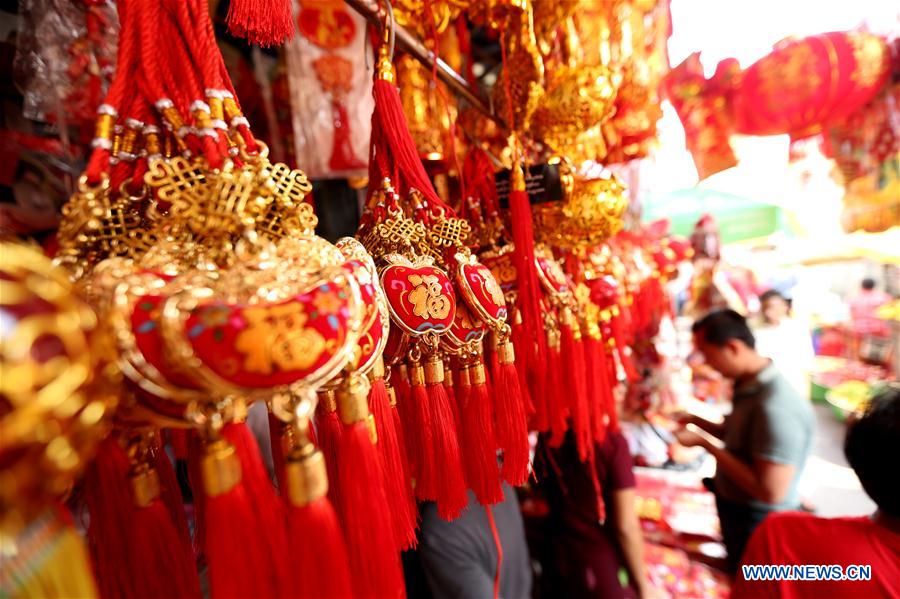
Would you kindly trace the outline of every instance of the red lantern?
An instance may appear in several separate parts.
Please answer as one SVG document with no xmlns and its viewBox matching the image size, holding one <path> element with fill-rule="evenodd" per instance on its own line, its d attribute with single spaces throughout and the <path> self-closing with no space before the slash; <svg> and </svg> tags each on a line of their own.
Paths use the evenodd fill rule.
<svg viewBox="0 0 900 599">
<path fill-rule="evenodd" d="M 872 99 L 884 85 L 889 75 L 889 55 L 887 45 L 881 37 L 862 32 L 831 32 L 787 42 L 743 71 L 730 98 L 737 132 L 755 135 L 789 134 L 796 139 L 819 133 L 822 124 L 840 120 L 855 112 Z"/>
</svg>

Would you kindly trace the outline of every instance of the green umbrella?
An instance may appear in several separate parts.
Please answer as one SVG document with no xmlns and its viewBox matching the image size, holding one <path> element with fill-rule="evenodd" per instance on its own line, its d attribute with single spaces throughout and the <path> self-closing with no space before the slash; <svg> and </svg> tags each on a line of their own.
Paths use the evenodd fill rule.
<svg viewBox="0 0 900 599">
<path fill-rule="evenodd" d="M 663 218 L 670 219 L 672 233 L 682 236 L 689 236 L 699 218 L 706 213 L 714 216 L 719 226 L 722 243 L 728 243 L 767 236 L 783 228 L 784 220 L 781 209 L 776 205 L 710 189 L 696 187 L 647 197 L 642 202 L 642 222 L 650 222 Z"/>
</svg>

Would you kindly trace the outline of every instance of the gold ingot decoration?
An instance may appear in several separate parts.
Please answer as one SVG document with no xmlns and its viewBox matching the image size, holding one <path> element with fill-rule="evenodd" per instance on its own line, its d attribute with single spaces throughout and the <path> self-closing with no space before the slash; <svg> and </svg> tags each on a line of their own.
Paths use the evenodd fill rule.
<svg viewBox="0 0 900 599">
<path fill-rule="evenodd" d="M 622 229 L 624 222 L 623 218 L 628 205 L 628 199 L 625 193 L 625 187 L 613 176 L 606 178 L 592 178 L 588 179 L 575 176 L 572 180 L 571 188 L 563 202 L 534 205 L 535 230 L 538 240 L 554 247 L 577 250 L 594 246 L 613 236 Z"/>
<path fill-rule="evenodd" d="M 4 314 L 3 333 L 0 337 L 0 461 L 0 544 L 5 552 L 15 535 L 53 502 L 65 494 L 93 454 L 97 444 L 108 432 L 112 412 L 119 400 L 115 389 L 119 375 L 112 365 L 115 358 L 112 337 L 106 326 L 78 296 L 63 270 L 56 267 L 38 250 L 15 242 L 0 242 L 0 305 Z"/>
<path fill-rule="evenodd" d="M 572 157 L 577 163 L 579 158 L 590 159 L 597 156 L 579 156 L 579 143 L 584 133 L 598 126 L 611 115 L 616 97 L 618 77 L 607 68 L 600 66 L 589 67 L 561 66 L 554 69 L 548 78 L 547 88 L 539 106 L 532 116 L 531 129 L 537 136 L 560 153 Z"/>
</svg>

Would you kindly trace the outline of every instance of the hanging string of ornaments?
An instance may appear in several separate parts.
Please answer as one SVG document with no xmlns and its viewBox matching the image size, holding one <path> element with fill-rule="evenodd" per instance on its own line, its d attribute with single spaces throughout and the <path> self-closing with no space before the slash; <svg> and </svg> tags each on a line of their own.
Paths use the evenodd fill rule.
<svg viewBox="0 0 900 599">
<path fill-rule="evenodd" d="M 497 92 L 516 130 L 511 139 L 509 209 L 501 207 L 492 158 L 474 143 L 460 161 L 453 147 L 461 197 L 442 199 L 420 159 L 395 82 L 392 16 L 377 38 L 367 198 L 356 237 L 331 243 L 318 236 L 305 173 L 268 159 L 267 145 L 255 138 L 223 61 L 205 0 L 116 0 L 120 29 L 116 72 L 97 114 L 89 161 L 63 213 L 54 265 L 18 245 L 1 270 L 18 323 L 43 315 L 40 326 L 64 340 L 52 367 L 3 348 L 3 401 L 16 408 L 0 412 L 5 431 L 0 456 L 15 464 L 16 492 L 3 492 L 3 539 L 17 549 L 11 597 L 33 588 L 61 596 L 144 597 L 202 597 L 201 571 L 211 597 L 404 597 L 400 552 L 417 546 L 417 501 L 435 502 L 439 516 L 450 521 L 467 509 L 470 489 L 484 510 L 503 500 L 502 482 L 521 487 L 531 476 L 529 431 L 538 431 L 552 447 L 572 428 L 581 460 L 593 465 L 593 446 L 616 426 L 614 388 L 621 375 L 637 377 L 628 344 L 653 329 L 667 305 L 661 285 L 683 254 L 666 241 L 639 233 L 618 236 L 626 201 L 615 178 L 590 179 L 567 166 L 568 199 L 560 207 L 533 209 L 526 188 L 528 120 L 541 99 L 543 68 L 530 8 L 501 3 L 481 15 L 500 33 L 504 67 Z M 259 45 L 279 45 L 294 34 L 290 2 L 233 0 L 228 16 L 229 31 Z M 245 420 L 252 404 L 267 405 L 276 483 L 271 481 Z M 76 479 L 86 507 L 87 549 L 82 545 L 59 501 Z M 590 205 L 561 241 L 534 227 L 535 219 L 560 218 L 577 205 Z M 57 556 L 34 569 L 25 537 L 39 529 L 54 540 Z M 195 525 L 190 529 L 168 447 L 187 465 Z M 6 374 L 15 368 L 39 371 L 32 387 L 7 388 Z M 60 435 L 50 442 L 30 430 L 37 421 L 53 422 Z M 600 221 L 606 227 L 585 246 L 574 242 L 579 226 L 595 230 Z M 612 107 L 603 113 L 581 111 L 597 127 Z M 598 518 L 604 518 L 601 488 L 595 476 Z M 37 469 L 26 467 L 38 454 L 48 456 Z"/>
</svg>

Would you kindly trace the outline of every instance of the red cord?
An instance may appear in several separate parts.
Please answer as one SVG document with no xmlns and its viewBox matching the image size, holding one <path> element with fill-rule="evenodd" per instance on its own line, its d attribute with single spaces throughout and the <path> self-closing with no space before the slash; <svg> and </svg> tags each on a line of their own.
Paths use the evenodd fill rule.
<svg viewBox="0 0 900 599">
<path fill-rule="evenodd" d="M 501 570 L 503 559 L 503 552 L 501 540 L 498 531 L 492 509 L 489 504 L 484 507 L 491 530 L 492 535 L 498 554 L 496 570 L 494 578 L 494 582 L 493 599 L 499 599 Z"/>
</svg>

